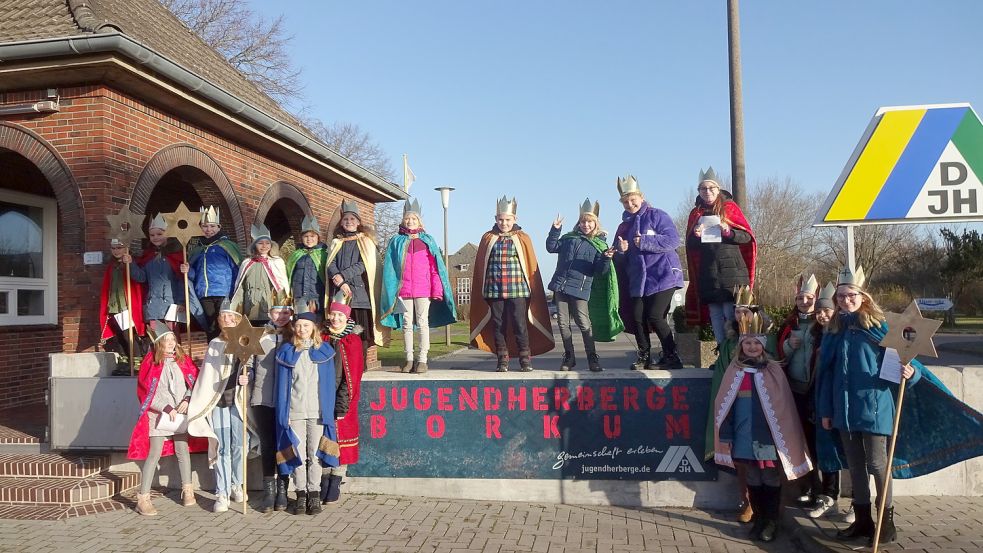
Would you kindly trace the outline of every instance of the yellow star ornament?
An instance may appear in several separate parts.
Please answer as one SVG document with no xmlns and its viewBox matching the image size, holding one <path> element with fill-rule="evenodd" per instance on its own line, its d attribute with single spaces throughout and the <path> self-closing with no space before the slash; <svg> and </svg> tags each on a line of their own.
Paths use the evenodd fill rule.
<svg viewBox="0 0 983 553">
<path fill-rule="evenodd" d="M 879 344 L 882 346 L 892 348 L 898 351 L 902 365 L 907 364 L 918 355 L 924 355 L 932 357 L 938 357 L 932 338 L 943 322 L 935 320 L 923 318 L 916 303 L 913 301 L 901 314 L 889 312 L 885 313 L 886 320 L 889 330 Z"/>
<path fill-rule="evenodd" d="M 226 354 L 234 355 L 243 363 L 247 362 L 249 358 L 255 355 L 263 355 L 265 352 L 261 345 L 260 341 L 264 333 L 264 327 L 253 327 L 245 317 L 241 317 L 238 324 L 234 327 L 225 328 L 225 332 L 228 339 L 225 351 Z"/>
</svg>

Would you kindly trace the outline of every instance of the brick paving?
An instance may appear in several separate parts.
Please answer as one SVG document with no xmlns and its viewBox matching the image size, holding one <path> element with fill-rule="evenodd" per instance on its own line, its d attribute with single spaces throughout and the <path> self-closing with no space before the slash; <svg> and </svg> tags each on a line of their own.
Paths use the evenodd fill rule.
<svg viewBox="0 0 983 553">
<path fill-rule="evenodd" d="M 255 551 L 311 551 L 401 553 L 407 552 L 502 553 L 520 552 L 563 553 L 594 552 L 735 553 L 757 551 L 784 553 L 799 551 L 787 535 L 765 548 L 743 538 L 745 530 L 725 513 L 684 509 L 632 508 L 413 498 L 380 495 L 348 495 L 318 516 L 250 513 L 244 517 L 235 505 L 230 513 L 211 514 L 212 495 L 198 492 L 198 507 L 179 507 L 177 491 L 154 500 L 160 515 L 144 518 L 128 510 L 60 521 L 0 520 L 0 552 L 93 551 L 190 552 Z"/>
<path fill-rule="evenodd" d="M 907 553 L 983 553 L 983 497 L 946 497 L 914 496 L 895 498 L 895 522 L 898 529 L 898 541 L 879 548 L 885 551 L 903 551 Z M 866 545 L 865 540 L 838 542 L 835 538 L 835 532 L 846 524 L 825 520 L 815 521 L 806 517 L 800 509 L 788 509 L 786 515 L 786 527 L 795 544 L 805 551 L 844 553 L 857 550 Z M 863 547 L 864 552 L 870 548 Z"/>
</svg>

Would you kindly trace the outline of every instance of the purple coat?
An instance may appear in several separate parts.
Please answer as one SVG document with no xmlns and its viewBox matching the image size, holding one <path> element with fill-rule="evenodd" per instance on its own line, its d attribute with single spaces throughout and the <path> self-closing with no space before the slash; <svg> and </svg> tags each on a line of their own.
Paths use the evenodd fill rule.
<svg viewBox="0 0 983 553">
<path fill-rule="evenodd" d="M 681 288 L 683 284 L 683 272 L 680 260 L 676 252 L 681 242 L 673 221 L 667 213 L 644 202 L 636 214 L 623 213 L 623 221 L 616 231 L 615 245 L 619 236 L 629 242 L 628 250 L 623 254 L 619 253 L 614 258 L 619 280 L 619 286 L 622 298 L 648 296 L 664 290 Z M 639 246 L 635 245 L 634 240 L 636 236 L 641 238 Z"/>
</svg>

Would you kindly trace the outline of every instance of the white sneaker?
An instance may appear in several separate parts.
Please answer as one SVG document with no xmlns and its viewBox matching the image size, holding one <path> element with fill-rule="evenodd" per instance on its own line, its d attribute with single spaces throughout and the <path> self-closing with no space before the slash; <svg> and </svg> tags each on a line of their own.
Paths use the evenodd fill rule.
<svg viewBox="0 0 983 553">
<path fill-rule="evenodd" d="M 853 524 L 856 519 L 856 515 L 852 503 L 850 503 L 849 507 L 843 510 L 842 515 L 843 513 L 843 521 L 847 524 Z"/>
<path fill-rule="evenodd" d="M 229 497 L 223 494 L 217 496 L 213 508 L 213 512 L 218 513 L 227 512 L 230 506 Z"/>
<path fill-rule="evenodd" d="M 248 499 L 248 495 L 244 495 L 241 486 L 236 486 L 232 488 L 230 496 L 232 503 L 240 503 Z"/>
<path fill-rule="evenodd" d="M 836 501 L 826 495 L 818 495 L 816 498 L 816 506 L 808 512 L 808 517 L 815 519 L 824 516 L 833 516 L 839 513 L 839 510 Z"/>
</svg>

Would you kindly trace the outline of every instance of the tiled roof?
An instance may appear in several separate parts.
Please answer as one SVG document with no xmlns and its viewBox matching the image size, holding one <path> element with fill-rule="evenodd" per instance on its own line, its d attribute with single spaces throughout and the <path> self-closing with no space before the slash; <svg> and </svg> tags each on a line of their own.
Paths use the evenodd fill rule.
<svg viewBox="0 0 983 553">
<path fill-rule="evenodd" d="M 261 91 L 226 61 L 224 57 L 205 43 L 166 8 L 156 0 L 0 0 L 0 43 L 88 34 L 86 18 L 94 17 L 97 25 L 110 25 L 130 37 L 269 115 L 300 129 L 304 128 L 274 100 Z M 74 15 L 70 4 L 76 6 Z"/>
</svg>

